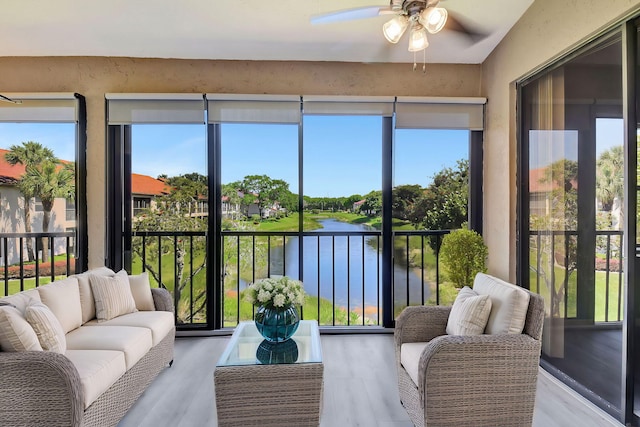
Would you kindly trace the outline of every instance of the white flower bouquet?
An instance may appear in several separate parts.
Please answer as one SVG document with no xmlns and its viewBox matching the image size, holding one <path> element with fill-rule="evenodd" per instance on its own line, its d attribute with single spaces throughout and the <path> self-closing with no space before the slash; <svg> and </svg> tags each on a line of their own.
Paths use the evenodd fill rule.
<svg viewBox="0 0 640 427">
<path fill-rule="evenodd" d="M 272 308 L 284 308 L 293 305 L 304 305 L 305 294 L 303 285 L 301 281 L 282 276 L 277 278 L 270 278 L 260 279 L 248 286 L 245 295 L 245 300 L 254 305 Z"/>
</svg>

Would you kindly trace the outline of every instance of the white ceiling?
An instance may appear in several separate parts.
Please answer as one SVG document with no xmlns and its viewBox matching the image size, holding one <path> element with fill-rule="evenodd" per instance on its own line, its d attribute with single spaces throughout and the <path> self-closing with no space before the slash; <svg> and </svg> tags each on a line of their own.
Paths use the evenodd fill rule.
<svg viewBox="0 0 640 427">
<path fill-rule="evenodd" d="M 390 2 L 383 0 L 93 0 L 19 0 L 2 2 L 0 9 L 0 56 L 108 56 L 240 60 L 280 60 L 372 62 L 413 62 L 413 54 L 407 51 L 407 35 L 396 45 L 389 44 L 382 35 L 381 26 L 391 17 L 383 16 L 361 20 L 318 25 L 310 24 L 310 16 L 339 10 L 372 5 L 388 6 Z M 430 45 L 426 51 L 426 61 L 432 63 L 481 63 L 535 0 L 442 0 L 440 5 L 464 19 L 464 24 L 490 35 L 478 43 L 471 45 L 466 37 L 452 31 L 445 31 L 429 37 Z M 417 60 L 422 63 L 422 52 L 418 52 Z"/>
</svg>

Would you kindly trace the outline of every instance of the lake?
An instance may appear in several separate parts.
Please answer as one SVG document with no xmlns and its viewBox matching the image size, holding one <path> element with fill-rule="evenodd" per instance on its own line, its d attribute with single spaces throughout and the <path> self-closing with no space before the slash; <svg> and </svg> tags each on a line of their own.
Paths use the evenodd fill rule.
<svg viewBox="0 0 640 427">
<path fill-rule="evenodd" d="M 377 286 L 381 279 L 382 255 L 377 236 L 341 236 L 304 236 L 303 241 L 303 281 L 306 292 L 311 295 L 318 295 L 329 300 L 334 299 L 336 305 L 352 309 L 365 306 L 365 312 L 370 312 L 381 304 L 381 289 Z M 394 267 L 394 282 L 396 286 L 395 299 L 400 304 L 406 304 L 406 284 L 408 278 L 411 303 L 420 303 L 422 282 L 419 276 L 411 270 L 407 271 L 406 265 L 396 260 Z M 299 237 L 291 237 L 287 239 L 285 259 L 284 274 L 291 277 L 299 277 Z M 313 231 L 360 232 L 373 230 L 366 225 L 346 223 L 333 219 L 319 220 L 323 227 Z M 283 273 L 283 256 L 282 247 L 272 248 L 272 274 Z M 425 300 L 429 298 L 429 285 L 425 280 Z"/>
</svg>

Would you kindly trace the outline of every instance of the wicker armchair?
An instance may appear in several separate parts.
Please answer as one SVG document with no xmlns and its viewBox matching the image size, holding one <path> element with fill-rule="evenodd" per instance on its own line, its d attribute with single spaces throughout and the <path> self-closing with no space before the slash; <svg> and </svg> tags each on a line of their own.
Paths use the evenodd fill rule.
<svg viewBox="0 0 640 427">
<path fill-rule="evenodd" d="M 535 400 L 544 310 L 544 301 L 539 295 L 531 293 L 523 334 L 459 336 L 446 335 L 445 331 L 451 307 L 435 306 L 409 306 L 397 317 L 395 332 L 396 358 L 400 399 L 415 426 L 531 426 Z M 429 342 L 420 355 L 418 370 L 418 384 L 416 385 L 400 362 L 401 344 L 411 342 Z"/>
</svg>

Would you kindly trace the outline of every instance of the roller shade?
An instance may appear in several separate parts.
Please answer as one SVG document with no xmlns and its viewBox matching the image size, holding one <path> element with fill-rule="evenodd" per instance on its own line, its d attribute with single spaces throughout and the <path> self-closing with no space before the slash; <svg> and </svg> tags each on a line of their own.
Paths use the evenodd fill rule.
<svg viewBox="0 0 640 427">
<path fill-rule="evenodd" d="M 483 130 L 484 120 L 484 105 L 487 99 L 481 98 L 466 98 L 458 99 L 454 98 L 440 99 L 436 98 L 423 100 L 408 98 L 398 98 L 396 105 L 396 129 L 414 128 L 431 129 L 456 129 Z"/>
<path fill-rule="evenodd" d="M 204 100 L 202 94 L 106 94 L 107 104 L 107 124 L 112 125 L 149 124 L 163 123 L 168 124 L 204 124 Z"/>
<path fill-rule="evenodd" d="M 304 114 L 319 115 L 369 115 L 391 117 L 393 114 L 395 97 L 356 97 L 349 96 L 337 97 L 315 96 L 303 96 L 303 110 Z"/>
<path fill-rule="evenodd" d="M 286 95 L 282 96 L 272 95 L 241 95 L 207 94 L 208 123 L 212 124 L 227 123 L 263 123 L 286 124 L 298 124 L 301 118 L 300 107 L 300 97 Z"/>
<path fill-rule="evenodd" d="M 77 99 L 74 93 L 1 93 L 5 96 L 20 103 L 14 103 L 0 100 L 0 122 L 77 122 L 78 118 L 77 103 Z"/>
</svg>

